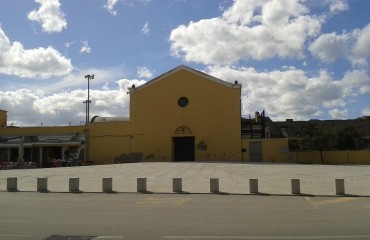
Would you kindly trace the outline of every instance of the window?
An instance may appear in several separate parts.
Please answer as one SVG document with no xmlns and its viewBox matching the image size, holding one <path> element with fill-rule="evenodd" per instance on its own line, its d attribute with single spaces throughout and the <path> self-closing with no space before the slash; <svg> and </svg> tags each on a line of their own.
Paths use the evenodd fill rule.
<svg viewBox="0 0 370 240">
<path fill-rule="evenodd" d="M 186 107 L 187 106 L 189 102 L 188 98 L 184 97 L 180 97 L 178 100 L 178 105 L 181 107 Z"/>
</svg>

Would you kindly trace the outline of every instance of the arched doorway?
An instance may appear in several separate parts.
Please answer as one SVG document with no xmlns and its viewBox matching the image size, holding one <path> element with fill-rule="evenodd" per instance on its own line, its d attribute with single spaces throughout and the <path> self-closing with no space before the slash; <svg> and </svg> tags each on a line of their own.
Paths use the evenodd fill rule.
<svg viewBox="0 0 370 240">
<path fill-rule="evenodd" d="M 173 161 L 194 161 L 195 159 L 195 138 L 196 137 L 192 136 L 192 132 L 190 128 L 186 126 L 179 126 L 175 131 L 175 135 L 173 138 Z"/>
</svg>

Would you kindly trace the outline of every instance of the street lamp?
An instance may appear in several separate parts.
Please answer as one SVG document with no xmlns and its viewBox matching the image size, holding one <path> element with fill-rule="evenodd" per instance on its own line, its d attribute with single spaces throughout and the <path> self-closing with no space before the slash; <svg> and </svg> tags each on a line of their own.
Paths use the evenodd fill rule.
<svg viewBox="0 0 370 240">
<path fill-rule="evenodd" d="M 88 123 L 89 122 L 88 115 L 88 103 L 92 103 L 91 102 L 90 100 L 86 100 L 82 102 L 85 104 L 86 113 L 85 122 Z"/>
<path fill-rule="evenodd" d="M 89 84 L 91 79 L 94 79 L 94 74 L 90 75 L 85 75 L 85 79 L 86 77 L 88 81 L 88 99 L 82 103 L 85 103 L 86 105 L 86 123 L 88 123 L 90 118 L 89 117 L 89 104 L 91 103 L 89 95 L 90 84 Z"/>
</svg>

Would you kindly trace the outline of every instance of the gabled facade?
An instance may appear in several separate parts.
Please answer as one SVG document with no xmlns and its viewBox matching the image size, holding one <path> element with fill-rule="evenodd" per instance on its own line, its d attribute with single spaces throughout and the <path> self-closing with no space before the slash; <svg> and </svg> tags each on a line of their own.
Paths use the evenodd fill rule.
<svg viewBox="0 0 370 240">
<path fill-rule="evenodd" d="M 130 96 L 130 119 L 125 121 L 95 122 L 88 124 L 89 139 L 88 150 L 90 159 L 97 163 L 111 163 L 113 159 L 124 162 L 137 160 L 148 161 L 196 161 L 241 160 L 241 129 L 240 125 L 241 107 L 240 103 L 241 85 L 236 83 L 232 84 L 185 66 L 180 66 L 138 87 L 132 87 L 129 92 Z"/>
</svg>

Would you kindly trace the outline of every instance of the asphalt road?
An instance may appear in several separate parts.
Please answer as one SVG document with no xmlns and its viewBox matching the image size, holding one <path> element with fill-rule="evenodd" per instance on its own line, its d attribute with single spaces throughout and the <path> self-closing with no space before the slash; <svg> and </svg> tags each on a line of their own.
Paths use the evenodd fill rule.
<svg viewBox="0 0 370 240">
<path fill-rule="evenodd" d="M 231 195 L 205 194 L 120 194 L 86 193 L 78 194 L 66 193 L 0 192 L 0 239 L 12 240 L 39 239 L 63 240 L 100 239 L 240 239 L 370 239 L 370 198 L 350 197 L 323 197 L 289 196 Z M 76 236 L 69 239 L 65 236 Z"/>
</svg>

